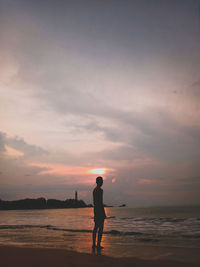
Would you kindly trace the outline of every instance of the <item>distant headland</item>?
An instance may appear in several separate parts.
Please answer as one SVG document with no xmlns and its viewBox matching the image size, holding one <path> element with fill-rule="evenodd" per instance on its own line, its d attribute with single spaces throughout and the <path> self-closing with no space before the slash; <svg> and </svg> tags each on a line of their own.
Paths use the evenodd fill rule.
<svg viewBox="0 0 200 267">
<path fill-rule="evenodd" d="M 76 190 L 75 192 L 75 198 L 73 199 L 67 199 L 63 201 L 62 200 L 52 199 L 46 199 L 42 197 L 40 198 L 35 199 L 29 198 L 18 200 L 9 201 L 5 201 L 0 199 L 0 210 L 11 210 L 30 209 L 44 209 L 71 208 L 79 208 L 92 207 L 92 205 L 91 204 L 87 205 L 83 200 L 78 200 L 78 194 Z"/>
<path fill-rule="evenodd" d="M 63 201 L 62 200 L 52 199 L 46 199 L 42 197 L 41 198 L 33 199 L 28 198 L 19 200 L 9 201 L 0 200 L 0 210 L 11 210 L 30 209 L 44 209 L 71 208 L 79 208 L 90 207 L 93 205 L 87 205 L 83 200 L 79 200 L 75 201 L 74 199 L 67 199 Z"/>
<path fill-rule="evenodd" d="M 45 199 L 44 197 L 36 198 L 38 199 L 29 198 L 17 200 L 7 201 L 0 199 L 0 210 L 16 210 L 35 209 L 55 209 L 76 208 L 80 208 L 93 207 L 93 205 L 91 204 L 86 204 L 83 200 L 79 200 L 78 197 L 78 193 L 79 192 L 75 191 L 75 198 L 73 199 L 60 200 L 54 199 Z M 118 206 L 119 207 L 126 207 L 126 203 Z M 104 204 L 105 207 L 112 207 L 114 206 Z"/>
</svg>

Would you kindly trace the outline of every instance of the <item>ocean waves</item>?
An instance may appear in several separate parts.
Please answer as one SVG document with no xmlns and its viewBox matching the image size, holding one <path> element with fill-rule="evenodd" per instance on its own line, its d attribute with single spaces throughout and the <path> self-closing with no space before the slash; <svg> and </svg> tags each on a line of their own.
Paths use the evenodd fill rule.
<svg viewBox="0 0 200 267">
<path fill-rule="evenodd" d="M 44 229 L 55 231 L 59 231 L 75 233 L 92 233 L 92 229 L 71 229 L 67 228 L 57 227 L 50 225 L 0 225 L 0 230 L 19 230 L 35 228 Z M 157 241 L 167 235 L 163 235 L 156 233 L 150 233 L 135 231 L 121 231 L 113 229 L 113 230 L 108 231 L 104 231 L 104 234 L 114 236 L 129 236 L 138 237 L 138 240 L 145 241 L 143 242 L 150 241 Z M 197 233 L 191 234 L 179 234 L 181 233 L 177 234 L 177 237 L 181 238 L 190 239 L 200 239 L 200 234 L 195 234 Z M 170 237 L 170 234 L 167 236 Z M 175 237 L 175 235 L 172 236 Z"/>
<path fill-rule="evenodd" d="M 49 225 L 0 225 L 0 230 L 3 229 L 23 229 L 34 228 L 47 229 L 57 231 L 64 231 L 78 233 L 92 233 L 92 230 L 88 229 L 74 229 L 62 228 Z M 123 232 L 116 230 L 113 230 L 109 231 L 104 231 L 104 234 L 115 235 L 145 235 L 143 234 L 145 233 L 135 232 Z M 144 234 L 146 235 L 148 235 L 148 234 Z"/>
<path fill-rule="evenodd" d="M 120 218 L 120 220 L 139 222 L 162 222 L 160 223 L 166 222 L 170 222 L 174 223 L 179 222 L 177 223 L 182 222 L 189 222 L 200 221 L 200 218 L 177 218 L 163 217 L 153 218 L 155 217 L 151 218 L 144 218 L 140 217 L 142 218 L 126 217 L 122 218 L 124 217 Z"/>
</svg>

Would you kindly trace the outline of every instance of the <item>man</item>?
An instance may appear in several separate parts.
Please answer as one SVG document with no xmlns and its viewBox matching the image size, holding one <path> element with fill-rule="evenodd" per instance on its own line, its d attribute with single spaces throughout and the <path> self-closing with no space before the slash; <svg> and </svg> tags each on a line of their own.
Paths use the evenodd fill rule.
<svg viewBox="0 0 200 267">
<path fill-rule="evenodd" d="M 101 187 L 103 184 L 103 178 L 99 176 L 99 177 L 96 178 L 96 182 L 97 186 L 94 188 L 93 193 L 94 214 L 94 223 L 95 223 L 93 231 L 93 244 L 92 248 L 94 249 L 96 246 L 98 250 L 99 249 L 102 249 L 101 242 L 104 224 L 104 220 L 106 217 L 106 216 L 103 203 L 103 191 L 101 188 Z M 98 230 L 98 236 L 97 247 L 96 245 L 96 236 Z"/>
</svg>

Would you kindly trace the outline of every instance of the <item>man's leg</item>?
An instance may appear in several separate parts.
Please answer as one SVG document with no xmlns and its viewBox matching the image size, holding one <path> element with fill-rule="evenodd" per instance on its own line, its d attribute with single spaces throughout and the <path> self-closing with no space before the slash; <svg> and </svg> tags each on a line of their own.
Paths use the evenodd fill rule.
<svg viewBox="0 0 200 267">
<path fill-rule="evenodd" d="M 96 235 L 98 227 L 97 222 L 96 224 L 96 220 L 95 223 L 93 231 L 93 246 L 91 247 L 95 248 L 96 244 Z"/>
<path fill-rule="evenodd" d="M 102 247 L 101 247 L 101 243 L 103 231 L 104 225 L 104 220 L 99 224 L 98 236 L 98 240 L 97 247 L 99 248 L 104 248 Z"/>
</svg>

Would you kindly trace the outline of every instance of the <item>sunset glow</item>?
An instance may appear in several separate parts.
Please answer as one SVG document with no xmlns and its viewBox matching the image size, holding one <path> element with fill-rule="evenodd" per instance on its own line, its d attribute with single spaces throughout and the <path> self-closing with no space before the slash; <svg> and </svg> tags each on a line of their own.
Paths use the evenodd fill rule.
<svg viewBox="0 0 200 267">
<path fill-rule="evenodd" d="M 94 174 L 100 174 L 98 175 L 102 174 L 105 174 L 106 169 L 104 168 L 100 168 L 98 169 L 93 169 L 89 170 L 89 173 Z"/>
<path fill-rule="evenodd" d="M 50 174 L 53 175 L 86 175 L 87 173 L 87 169 L 86 167 L 76 166 L 68 166 L 59 164 L 55 164 L 39 163 L 29 163 L 30 166 L 35 166 L 43 168 L 45 168 L 45 170 L 42 170 L 40 173 L 40 175 Z"/>
</svg>

